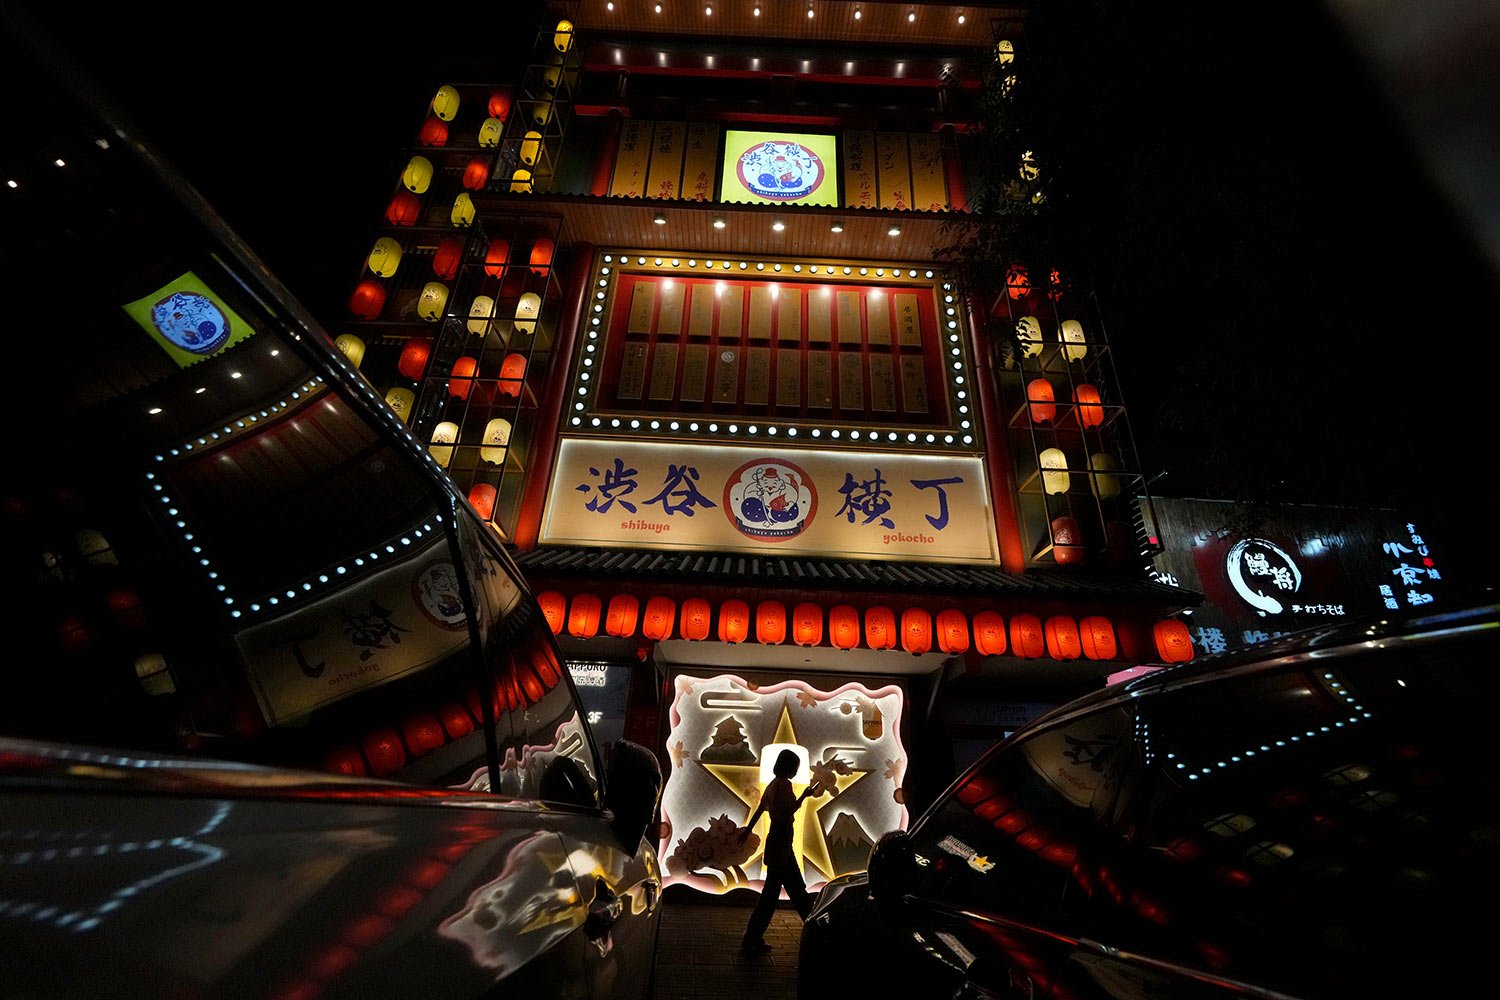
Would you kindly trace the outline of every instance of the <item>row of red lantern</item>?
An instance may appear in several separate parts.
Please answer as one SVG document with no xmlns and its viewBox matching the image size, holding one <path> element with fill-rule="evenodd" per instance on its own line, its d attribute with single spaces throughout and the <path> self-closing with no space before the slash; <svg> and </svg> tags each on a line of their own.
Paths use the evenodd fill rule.
<svg viewBox="0 0 1500 1000">
<path fill-rule="evenodd" d="M 1049 424 L 1055 420 L 1057 411 L 1053 386 L 1047 378 L 1036 378 L 1026 385 L 1029 414 L 1032 422 L 1038 424 Z M 1095 428 L 1102 425 L 1104 418 L 1104 410 L 1099 389 L 1089 383 L 1079 383 L 1073 390 L 1077 421 L 1085 428 Z"/>
<path fill-rule="evenodd" d="M 1013 614 L 1008 625 L 997 611 L 980 611 L 971 617 L 952 607 L 933 615 L 921 607 L 907 607 L 897 619 L 894 609 L 876 605 L 863 611 L 844 603 L 828 609 L 809 601 L 798 604 L 789 612 L 783 603 L 773 600 L 761 601 L 753 610 L 741 599 L 725 600 L 717 610 L 717 630 L 713 631 L 715 612 L 707 598 L 687 598 L 680 606 L 669 596 L 652 596 L 642 608 L 638 597 L 627 593 L 614 594 L 606 607 L 598 594 L 578 593 L 570 601 L 558 591 L 540 593 L 538 603 L 553 633 L 585 638 L 596 636 L 602 626 L 607 636 L 630 637 L 639 629 L 644 638 L 659 641 L 675 636 L 690 640 L 707 640 L 712 632 L 722 642 L 734 644 L 753 638 L 762 644 L 782 644 L 790 637 L 799 646 L 820 646 L 826 641 L 836 648 L 851 649 L 861 644 L 876 651 L 900 648 L 917 656 L 935 649 L 947 654 L 965 653 L 972 645 L 981 656 L 1011 653 L 1024 658 L 1087 659 L 1113 660 L 1119 651 L 1113 624 L 1104 616 L 1088 616 L 1078 621 L 1066 615 L 1051 616 L 1045 621 L 1030 613 Z M 1178 636 L 1170 621 L 1157 626 L 1158 653 L 1167 660 L 1191 658 L 1193 651 L 1184 626 Z M 1163 625 L 1173 641 L 1163 644 Z"/>
<path fill-rule="evenodd" d="M 380 724 L 368 730 L 357 742 L 335 746 L 325 754 L 322 768 L 335 774 L 387 776 L 411 761 L 471 733 L 485 718 L 479 690 L 472 689 L 461 699 L 449 700 L 434 708 L 410 710 L 399 724 Z M 536 704 L 561 681 L 562 667 L 547 650 L 540 649 L 527 656 L 509 656 L 494 676 L 490 710 L 495 717 Z"/>
<path fill-rule="evenodd" d="M 1028 270 L 1024 265 L 1012 264 L 1007 267 L 1005 278 L 1006 291 L 1010 299 L 1017 300 L 1025 298 L 1034 291 Z M 1050 273 L 1046 291 L 1047 297 L 1054 301 L 1060 299 L 1067 287 L 1067 281 L 1058 270 L 1053 269 Z"/>
</svg>

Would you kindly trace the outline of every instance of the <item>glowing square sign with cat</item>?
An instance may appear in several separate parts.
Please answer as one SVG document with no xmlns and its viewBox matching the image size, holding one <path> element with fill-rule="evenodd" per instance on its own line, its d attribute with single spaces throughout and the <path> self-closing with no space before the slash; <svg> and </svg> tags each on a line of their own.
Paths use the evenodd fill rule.
<svg viewBox="0 0 1500 1000">
<path fill-rule="evenodd" d="M 720 187 L 720 201 L 802 205 L 838 206 L 836 139 L 831 135 L 727 130 L 724 161 Z"/>
<path fill-rule="evenodd" d="M 881 834 L 906 827 L 909 819 L 902 788 L 908 758 L 899 733 L 905 694 L 896 683 L 873 689 L 854 681 L 827 691 L 795 678 L 759 685 L 734 674 L 675 675 L 667 745 L 671 760 L 662 802 L 665 884 L 683 884 L 714 894 L 737 888 L 759 889 L 765 880 L 762 853 L 769 820 L 765 817 L 742 844 L 735 835 L 753 812 L 768 782 L 764 765 L 788 746 L 799 748 L 799 769 L 792 786 L 799 794 L 812 783 L 822 790 L 803 801 L 795 817 L 793 850 L 810 891 L 838 875 L 865 870 L 870 849 Z"/>
</svg>

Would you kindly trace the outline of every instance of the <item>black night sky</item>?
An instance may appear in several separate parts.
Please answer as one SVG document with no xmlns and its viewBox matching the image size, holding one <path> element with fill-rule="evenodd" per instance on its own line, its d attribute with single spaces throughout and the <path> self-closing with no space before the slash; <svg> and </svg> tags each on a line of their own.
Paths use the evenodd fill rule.
<svg viewBox="0 0 1500 1000">
<path fill-rule="evenodd" d="M 1488 105 L 1471 106 L 1462 66 L 1479 51 L 1444 51 L 1430 15 L 1456 5 L 1427 7 L 1425 75 L 1410 80 L 1386 78 L 1378 30 L 1352 45 L 1334 4 L 1271 15 L 1266 5 L 1171 2 L 1059 5 L 1080 11 L 1076 26 L 1057 16 L 1048 38 L 1090 55 L 1080 77 L 1094 82 L 1100 103 L 1078 114 L 1073 176 L 1100 210 L 1094 278 L 1142 462 L 1154 495 L 1393 507 L 1417 522 L 1457 577 L 1494 587 L 1494 389 L 1500 273 L 1477 231 L 1494 220 L 1436 183 L 1431 168 L 1465 151 L 1431 146 L 1431 122 L 1480 145 L 1493 139 L 1494 92 Z M 489 4 L 442 12 L 376 7 L 303 17 L 301 8 L 261 4 L 226 16 L 183 5 L 75 10 L 28 3 L 54 35 L 315 314 L 336 325 L 416 121 L 438 83 L 509 77 L 508 64 L 530 48 L 528 4 Z"/>
</svg>

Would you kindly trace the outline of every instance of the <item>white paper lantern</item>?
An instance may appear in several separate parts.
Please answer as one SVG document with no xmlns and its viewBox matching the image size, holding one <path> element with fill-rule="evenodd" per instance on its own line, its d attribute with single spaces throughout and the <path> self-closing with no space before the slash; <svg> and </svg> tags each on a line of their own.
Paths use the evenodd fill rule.
<svg viewBox="0 0 1500 1000">
<path fill-rule="evenodd" d="M 1066 455 L 1060 448 L 1047 448 L 1040 453 L 1039 460 L 1044 490 L 1048 494 L 1062 494 L 1068 491 L 1070 484 L 1070 477 Z"/>
<path fill-rule="evenodd" d="M 1027 315 L 1018 320 L 1015 327 L 1017 340 L 1019 341 L 1022 356 L 1028 358 L 1040 355 L 1043 345 L 1043 333 L 1041 324 L 1037 317 Z"/>
<path fill-rule="evenodd" d="M 1075 320 L 1062 321 L 1060 329 L 1060 339 L 1063 344 L 1063 352 L 1066 358 L 1070 362 L 1082 360 L 1087 354 L 1086 338 L 1081 323 Z"/>
<path fill-rule="evenodd" d="M 489 421 L 485 429 L 480 450 L 481 460 L 494 465 L 502 465 L 505 461 L 512 430 L 512 424 L 505 418 L 494 418 Z"/>
<path fill-rule="evenodd" d="M 459 429 L 457 424 L 449 421 L 445 421 L 436 425 L 434 429 L 430 447 L 430 451 L 433 457 L 442 467 L 447 468 L 452 459 L 454 449 L 452 446 L 457 440 Z"/>
<path fill-rule="evenodd" d="M 476 336 L 485 336 L 489 330 L 491 321 L 495 316 L 495 302 L 492 297 L 485 295 L 476 295 L 471 303 L 467 325 L 468 332 Z"/>
</svg>

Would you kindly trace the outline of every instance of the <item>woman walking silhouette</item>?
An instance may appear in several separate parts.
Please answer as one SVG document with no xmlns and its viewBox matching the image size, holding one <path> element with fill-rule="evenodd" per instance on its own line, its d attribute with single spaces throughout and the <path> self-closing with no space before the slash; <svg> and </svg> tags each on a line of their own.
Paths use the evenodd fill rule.
<svg viewBox="0 0 1500 1000">
<path fill-rule="evenodd" d="M 797 772 L 800 762 L 798 755 L 791 749 L 782 749 L 773 768 L 774 778 L 766 788 L 755 811 L 737 837 L 742 844 L 763 814 L 770 815 L 770 824 L 764 848 L 764 884 L 759 898 L 750 915 L 740 948 L 745 954 L 763 954 L 771 949 L 763 938 L 784 887 L 804 922 L 810 914 L 812 902 L 792 850 L 795 813 L 805 798 L 822 793 L 821 785 L 815 782 L 797 796 L 790 781 Z"/>
</svg>

